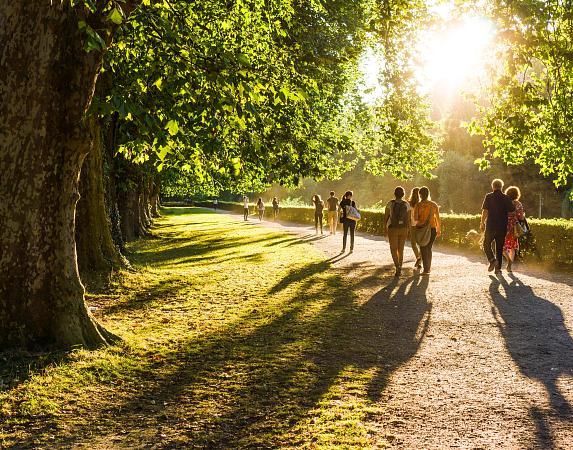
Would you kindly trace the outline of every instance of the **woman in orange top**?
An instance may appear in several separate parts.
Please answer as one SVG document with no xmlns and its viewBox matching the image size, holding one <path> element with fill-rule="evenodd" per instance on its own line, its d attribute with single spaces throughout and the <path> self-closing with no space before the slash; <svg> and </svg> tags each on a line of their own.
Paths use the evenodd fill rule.
<svg viewBox="0 0 573 450">
<path fill-rule="evenodd" d="M 420 202 L 415 205 L 414 212 L 414 218 L 417 225 L 425 224 L 429 217 L 429 224 L 431 228 L 431 237 L 429 243 L 425 246 L 420 247 L 423 269 L 422 275 L 429 275 L 431 267 L 432 257 L 432 247 L 436 237 L 439 237 L 441 233 L 441 227 L 439 213 L 439 207 L 435 202 L 431 201 L 429 189 L 425 186 L 419 189 Z"/>
</svg>

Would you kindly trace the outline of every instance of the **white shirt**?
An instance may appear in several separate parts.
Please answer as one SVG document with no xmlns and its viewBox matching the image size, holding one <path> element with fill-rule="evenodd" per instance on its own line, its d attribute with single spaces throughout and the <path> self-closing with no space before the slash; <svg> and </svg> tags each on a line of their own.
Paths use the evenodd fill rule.
<svg viewBox="0 0 573 450">
<path fill-rule="evenodd" d="M 249 208 L 249 199 L 245 197 L 244 200 L 244 208 Z"/>
</svg>

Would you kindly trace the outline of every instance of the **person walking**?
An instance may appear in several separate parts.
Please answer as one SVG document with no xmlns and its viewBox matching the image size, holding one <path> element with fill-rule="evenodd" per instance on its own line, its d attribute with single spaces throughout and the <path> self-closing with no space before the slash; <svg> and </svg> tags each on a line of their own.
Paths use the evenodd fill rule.
<svg viewBox="0 0 573 450">
<path fill-rule="evenodd" d="M 494 179 L 491 184 L 492 191 L 485 196 L 482 206 L 482 212 L 480 224 L 480 231 L 485 232 L 483 244 L 483 250 L 489 262 L 488 271 L 495 270 L 496 273 L 501 273 L 501 268 L 504 242 L 508 226 L 508 214 L 514 211 L 515 207 L 509 197 L 502 192 L 504 182 L 500 179 Z M 495 254 L 494 256 L 493 245 L 495 245 Z"/>
<path fill-rule="evenodd" d="M 273 220 L 276 220 L 278 216 L 279 210 L 279 203 L 277 197 L 273 197 L 272 203 L 273 213 Z"/>
<path fill-rule="evenodd" d="M 246 195 L 243 197 L 244 211 L 244 221 L 246 221 L 248 220 L 249 210 L 249 199 Z"/>
<path fill-rule="evenodd" d="M 504 242 L 503 250 L 503 254 L 506 258 L 507 264 L 506 268 L 507 272 L 512 272 L 512 265 L 519 250 L 519 236 L 515 232 L 515 228 L 518 223 L 525 220 L 525 214 L 523 206 L 519 200 L 521 196 L 520 189 L 516 186 L 510 186 L 505 190 L 505 194 L 512 202 L 514 209 L 515 210 L 508 213 L 508 219 L 507 230 Z"/>
<path fill-rule="evenodd" d="M 218 207 L 218 199 L 216 198 L 214 198 L 213 203 L 213 209 L 216 211 Z"/>
<path fill-rule="evenodd" d="M 316 194 L 312 196 L 312 201 L 315 209 L 314 213 L 315 223 L 315 231 L 318 236 L 318 228 L 320 224 L 320 234 L 323 235 L 323 215 L 324 203 L 320 196 L 321 195 Z"/>
<path fill-rule="evenodd" d="M 416 239 L 416 223 L 414 217 L 414 209 L 416 205 L 420 201 L 419 194 L 419 188 L 415 186 L 412 190 L 409 197 L 408 202 L 410 206 L 410 226 L 409 235 L 412 249 L 416 258 L 415 268 L 420 269 L 422 265 L 422 261 L 420 249 L 419 245 Z"/>
<path fill-rule="evenodd" d="M 350 206 L 356 208 L 356 203 L 352 199 L 353 195 L 353 191 L 346 191 L 339 205 L 341 212 L 341 221 L 343 225 L 343 247 L 341 253 L 344 253 L 346 249 L 347 237 L 350 231 L 350 253 L 353 253 L 355 231 L 356 225 L 356 221 L 352 219 L 347 216 L 347 207 Z"/>
<path fill-rule="evenodd" d="M 257 208 L 259 221 L 262 221 L 263 219 L 265 208 L 265 206 L 262 200 L 262 198 L 259 198 L 257 202 L 256 207 Z"/>
<path fill-rule="evenodd" d="M 410 225 L 410 204 L 404 200 L 405 192 L 403 187 L 397 186 L 394 192 L 394 199 L 389 201 L 386 206 L 383 223 L 383 227 L 387 233 L 391 254 L 395 267 L 395 276 L 399 277 L 402 269 L 404 248 Z"/>
<path fill-rule="evenodd" d="M 441 235 L 441 223 L 439 215 L 439 207 L 435 202 L 431 201 L 430 191 L 425 185 L 419 189 L 420 202 L 415 205 L 414 212 L 414 218 L 417 230 L 424 227 L 430 227 L 430 232 L 429 241 L 424 245 L 420 241 L 420 248 L 423 270 L 422 275 L 430 275 L 432 260 L 432 249 L 435 239 Z"/>
<path fill-rule="evenodd" d="M 338 223 L 338 207 L 339 199 L 335 195 L 335 191 L 330 191 L 329 198 L 327 199 L 328 211 L 328 223 L 329 227 L 330 235 L 335 235 Z"/>
</svg>

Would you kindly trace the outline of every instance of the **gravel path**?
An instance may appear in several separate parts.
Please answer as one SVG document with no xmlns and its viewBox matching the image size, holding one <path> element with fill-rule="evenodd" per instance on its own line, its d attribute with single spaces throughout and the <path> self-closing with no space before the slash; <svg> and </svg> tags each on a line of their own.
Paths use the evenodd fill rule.
<svg viewBox="0 0 573 450">
<path fill-rule="evenodd" d="M 443 247 L 435 249 L 432 273 L 429 278 L 420 277 L 413 269 L 414 258 L 411 249 L 407 248 L 403 274 L 397 282 L 392 278 L 393 268 L 387 242 L 381 237 L 357 234 L 354 254 L 340 256 L 342 233 L 332 236 L 315 236 L 313 228 L 307 226 L 254 221 L 250 223 L 276 228 L 298 236 L 322 251 L 331 259 L 333 269 L 341 270 L 349 280 L 366 279 L 371 282 L 358 284 L 359 303 L 384 325 L 379 337 L 389 349 L 385 354 L 389 361 L 388 370 L 382 374 L 373 398 L 382 405 L 380 415 L 372 418 L 375 428 L 373 441 L 390 441 L 394 448 L 423 449 L 454 448 L 522 448 L 573 449 L 573 278 L 565 274 L 554 274 L 517 267 L 513 274 L 504 273 L 496 278 L 487 272 L 485 258 L 464 255 Z"/>
</svg>

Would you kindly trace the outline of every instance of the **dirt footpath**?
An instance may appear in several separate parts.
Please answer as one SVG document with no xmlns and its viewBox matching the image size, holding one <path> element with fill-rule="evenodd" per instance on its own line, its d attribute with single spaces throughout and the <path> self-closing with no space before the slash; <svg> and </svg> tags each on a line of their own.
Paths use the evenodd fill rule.
<svg viewBox="0 0 573 450">
<path fill-rule="evenodd" d="M 254 224 L 278 228 L 298 236 L 323 251 L 334 269 L 342 270 L 349 279 L 371 278 L 371 282 L 360 285 L 359 299 L 381 322 L 393 316 L 394 333 L 384 334 L 385 343 L 395 346 L 388 356 L 391 366 L 380 385 L 374 400 L 381 403 L 383 414 L 372 418 L 379 435 L 372 439 L 391 442 L 394 448 L 423 449 L 454 448 L 521 449 L 532 448 L 573 449 L 573 276 L 533 272 L 518 266 L 513 273 L 494 276 L 487 272 L 485 260 L 475 256 L 466 257 L 439 246 L 435 251 L 430 278 L 421 277 L 413 270 L 414 258 L 410 248 L 406 249 L 405 269 L 399 280 L 394 280 L 392 263 L 387 242 L 380 237 L 358 234 L 353 254 L 338 255 L 342 245 L 342 233 L 332 236 L 315 236 L 313 227 L 250 220 Z"/>
</svg>

